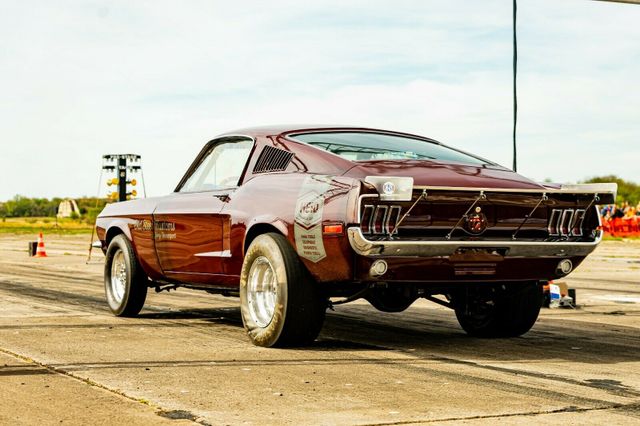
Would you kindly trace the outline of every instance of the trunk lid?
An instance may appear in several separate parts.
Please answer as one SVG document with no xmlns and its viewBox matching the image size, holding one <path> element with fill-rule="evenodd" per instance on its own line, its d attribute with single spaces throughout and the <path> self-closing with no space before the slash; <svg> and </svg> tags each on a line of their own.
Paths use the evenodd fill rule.
<svg viewBox="0 0 640 426">
<path fill-rule="evenodd" d="M 363 178 L 367 176 L 388 176 L 413 177 L 415 186 L 469 187 L 478 188 L 532 189 L 544 189 L 545 187 L 510 170 L 496 165 L 487 165 L 483 166 L 419 160 L 379 160 L 375 161 L 360 161 L 343 175 L 355 178 Z"/>
</svg>

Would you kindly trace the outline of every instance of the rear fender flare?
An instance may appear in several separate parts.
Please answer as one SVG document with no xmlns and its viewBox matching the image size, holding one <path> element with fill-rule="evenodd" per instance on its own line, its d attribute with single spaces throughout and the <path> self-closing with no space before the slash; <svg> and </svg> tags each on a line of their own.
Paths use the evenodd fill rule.
<svg viewBox="0 0 640 426">
<path fill-rule="evenodd" d="M 282 219 L 269 215 L 261 215 L 251 219 L 246 226 L 243 243 L 243 256 L 246 251 L 251 240 L 262 233 L 276 231 L 284 236 L 291 243 L 288 226 Z"/>
</svg>

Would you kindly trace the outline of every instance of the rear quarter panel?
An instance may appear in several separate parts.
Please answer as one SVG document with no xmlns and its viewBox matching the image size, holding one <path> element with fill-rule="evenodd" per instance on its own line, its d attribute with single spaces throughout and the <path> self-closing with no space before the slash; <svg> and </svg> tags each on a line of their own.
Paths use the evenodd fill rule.
<svg viewBox="0 0 640 426">
<path fill-rule="evenodd" d="M 313 277 L 320 282 L 347 281 L 353 279 L 353 254 L 346 235 L 346 225 L 355 220 L 351 217 L 355 209 L 350 205 L 357 196 L 360 183 L 354 179 L 322 174 L 292 173 L 273 173 L 262 175 L 256 175 L 233 193 L 223 212 L 229 214 L 231 218 L 232 257 L 227 274 L 240 275 L 247 237 L 253 227 L 265 224 L 271 225 L 286 237 Z M 322 226 L 326 224 L 343 224 L 344 231 L 341 235 L 322 236 Z"/>
</svg>

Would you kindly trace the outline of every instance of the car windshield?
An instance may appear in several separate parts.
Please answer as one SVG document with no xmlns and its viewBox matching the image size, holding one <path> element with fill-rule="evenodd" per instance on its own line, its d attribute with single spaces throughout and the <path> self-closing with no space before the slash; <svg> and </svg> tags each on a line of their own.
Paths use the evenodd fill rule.
<svg viewBox="0 0 640 426">
<path fill-rule="evenodd" d="M 352 161 L 384 160 L 425 160 L 446 161 L 477 165 L 490 164 L 481 159 L 434 142 L 404 136 L 367 132 L 327 132 L 325 133 L 310 133 L 294 135 L 294 139 L 331 152 Z"/>
</svg>

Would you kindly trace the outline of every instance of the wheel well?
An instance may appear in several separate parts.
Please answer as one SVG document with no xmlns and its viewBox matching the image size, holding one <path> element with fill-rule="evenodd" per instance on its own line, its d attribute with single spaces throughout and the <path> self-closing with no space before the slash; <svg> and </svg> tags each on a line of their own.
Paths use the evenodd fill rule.
<svg viewBox="0 0 640 426">
<path fill-rule="evenodd" d="M 109 229 L 106 234 L 105 241 L 107 247 L 108 247 L 113 238 L 120 234 L 124 234 L 124 232 L 119 228 L 114 226 Z"/>
<path fill-rule="evenodd" d="M 277 233 L 282 235 L 282 232 L 274 226 L 270 224 L 259 223 L 254 225 L 249 229 L 245 238 L 244 247 L 244 254 L 247 251 L 252 241 L 259 235 L 272 232 Z"/>
</svg>

